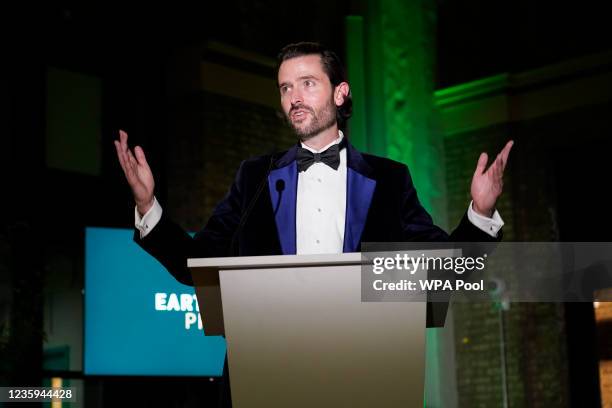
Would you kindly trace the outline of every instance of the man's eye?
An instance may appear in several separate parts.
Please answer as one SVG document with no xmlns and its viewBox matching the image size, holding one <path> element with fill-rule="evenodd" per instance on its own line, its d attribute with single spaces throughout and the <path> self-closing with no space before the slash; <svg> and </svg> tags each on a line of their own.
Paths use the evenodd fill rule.
<svg viewBox="0 0 612 408">
<path fill-rule="evenodd" d="M 305 83 L 305 85 L 309 87 L 314 85 L 314 82 L 310 80 L 307 80 L 303 83 Z"/>
<path fill-rule="evenodd" d="M 284 94 L 285 93 L 287 92 L 288 88 L 287 86 L 283 86 L 280 88 L 280 92 Z"/>
</svg>

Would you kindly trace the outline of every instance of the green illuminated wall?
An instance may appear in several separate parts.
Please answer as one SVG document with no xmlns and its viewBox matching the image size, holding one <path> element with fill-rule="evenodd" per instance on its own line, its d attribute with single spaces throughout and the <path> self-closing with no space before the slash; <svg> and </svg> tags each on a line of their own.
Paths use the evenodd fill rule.
<svg viewBox="0 0 612 408">
<path fill-rule="evenodd" d="M 442 135 L 437 129 L 434 101 L 435 9 L 435 2 L 426 0 L 406 2 L 395 0 L 378 0 L 367 2 L 365 16 L 352 16 L 347 18 L 347 62 L 355 107 L 354 116 L 350 122 L 350 132 L 353 143 L 363 150 L 408 164 L 423 206 L 432 214 L 437 224 L 446 227 L 446 216 L 444 162 Z"/>
<path fill-rule="evenodd" d="M 362 16 L 351 16 L 346 19 L 347 35 L 347 62 L 354 103 L 354 114 L 349 129 L 352 142 L 359 149 L 408 164 L 422 204 L 432 215 L 437 225 L 447 228 L 445 193 L 446 191 L 442 132 L 436 131 L 436 113 L 434 103 L 435 31 L 436 13 L 434 0 L 424 0 L 407 2 L 398 0 L 376 0 L 368 2 Z M 452 319 L 449 313 L 446 327 L 442 329 L 427 329 L 426 381 L 425 398 L 428 407 L 451 407 L 457 405 Z"/>
</svg>

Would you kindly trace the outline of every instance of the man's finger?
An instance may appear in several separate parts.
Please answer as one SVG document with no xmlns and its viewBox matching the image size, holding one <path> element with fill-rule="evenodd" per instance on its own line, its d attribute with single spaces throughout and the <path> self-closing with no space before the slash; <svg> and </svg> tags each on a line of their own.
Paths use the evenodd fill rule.
<svg viewBox="0 0 612 408">
<path fill-rule="evenodd" d="M 114 143 L 116 149 L 118 160 L 122 169 L 123 169 L 124 173 L 126 172 L 126 167 L 127 163 L 126 162 L 126 158 L 122 150 L 121 151 L 121 146 L 120 142 L 115 140 Z"/>
<path fill-rule="evenodd" d="M 507 163 L 509 154 L 512 148 L 514 143 L 513 140 L 510 140 L 505 146 L 502 151 L 501 153 L 502 157 L 503 168 L 504 170 Z"/>
<path fill-rule="evenodd" d="M 122 166 L 122 158 L 121 151 L 120 142 L 116 140 L 113 141 L 113 142 L 116 149 L 117 156 L 119 161 Z"/>
<path fill-rule="evenodd" d="M 131 152 L 128 148 L 124 150 L 122 145 L 122 148 L 120 149 L 120 153 L 122 157 L 123 162 L 127 171 L 130 171 L 134 165 L 130 159 L 130 156 Z"/>
<path fill-rule="evenodd" d="M 140 146 L 136 146 L 134 150 L 136 158 L 139 164 L 148 169 L 150 169 L 149 168 L 144 152 Z"/>
<path fill-rule="evenodd" d="M 138 163 L 132 152 L 128 148 L 127 153 L 130 165 L 134 168 L 138 167 Z"/>
<path fill-rule="evenodd" d="M 480 156 L 478 160 L 475 172 L 475 174 L 482 174 L 484 171 L 486 167 L 488 161 L 488 157 L 487 153 L 483 152 Z"/>
<path fill-rule="evenodd" d="M 136 177 L 133 167 L 129 163 L 129 159 L 126 153 L 121 150 L 121 145 L 119 141 L 114 141 L 120 165 L 128 182 L 128 184 L 132 185 L 138 181 Z"/>
<path fill-rule="evenodd" d="M 503 163 L 501 158 L 498 158 L 495 163 L 493 167 L 494 167 L 493 172 L 494 179 L 497 180 L 501 179 L 503 175 Z"/>
<path fill-rule="evenodd" d="M 127 150 L 128 146 L 127 142 L 128 138 L 128 136 L 126 132 L 122 130 L 119 130 L 119 131 L 121 146 L 124 151 Z"/>
</svg>

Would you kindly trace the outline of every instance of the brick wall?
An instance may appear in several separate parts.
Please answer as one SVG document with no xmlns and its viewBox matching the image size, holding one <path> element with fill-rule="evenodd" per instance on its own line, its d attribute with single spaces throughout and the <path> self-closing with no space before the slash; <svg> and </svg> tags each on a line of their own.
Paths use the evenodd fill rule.
<svg viewBox="0 0 612 408">
<path fill-rule="evenodd" d="M 246 102 L 232 97 L 204 92 L 200 92 L 182 100 L 174 109 L 173 115 L 175 119 L 168 142 L 167 162 L 167 206 L 173 218 L 189 230 L 198 230 L 202 228 L 218 202 L 227 192 L 234 178 L 241 161 L 254 156 L 285 150 L 296 142 L 295 136 L 275 109 L 262 105 Z"/>
<path fill-rule="evenodd" d="M 597 200 L 596 181 L 584 181 L 590 173 L 589 166 L 600 159 L 596 152 L 606 145 L 606 137 L 612 129 L 606 118 L 611 106 L 607 104 L 587 107 L 509 125 L 496 126 L 449 137 L 445 141 L 450 225 L 455 225 L 463 213 L 469 200 L 469 185 L 479 153 L 485 151 L 495 156 L 509 137 L 516 141 L 506 170 L 504 192 L 498 208 L 506 224 L 504 228 L 504 241 L 558 241 L 573 223 L 562 210 L 563 202 L 561 190 L 571 183 L 584 186 L 578 188 L 588 191 L 591 186 L 594 195 L 579 197 L 585 200 Z M 558 407 L 569 406 L 567 351 L 563 304 L 553 303 L 513 303 L 508 311 L 503 312 L 508 399 L 509 407 Z M 455 304 L 454 310 L 457 360 L 457 381 L 460 407 L 503 407 L 502 383 L 500 314 L 493 304 L 464 304 Z M 592 224 L 584 233 L 595 233 L 598 227 Z M 568 172 L 573 175 L 570 181 L 567 176 Z M 598 172 L 593 177 L 603 177 Z M 586 214 L 572 214 L 579 217 Z"/>
</svg>

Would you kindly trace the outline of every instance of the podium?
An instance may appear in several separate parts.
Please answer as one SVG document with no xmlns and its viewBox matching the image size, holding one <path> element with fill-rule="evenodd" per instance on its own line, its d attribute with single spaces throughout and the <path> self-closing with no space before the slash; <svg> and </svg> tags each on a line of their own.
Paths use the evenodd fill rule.
<svg viewBox="0 0 612 408">
<path fill-rule="evenodd" d="M 206 335 L 226 335 L 233 408 L 264 407 L 411 407 L 423 407 L 425 357 L 426 302 L 361 302 L 361 255 L 357 253 L 339 254 L 266 256 L 188 259 L 188 266 L 192 273 L 204 329 Z"/>
</svg>

